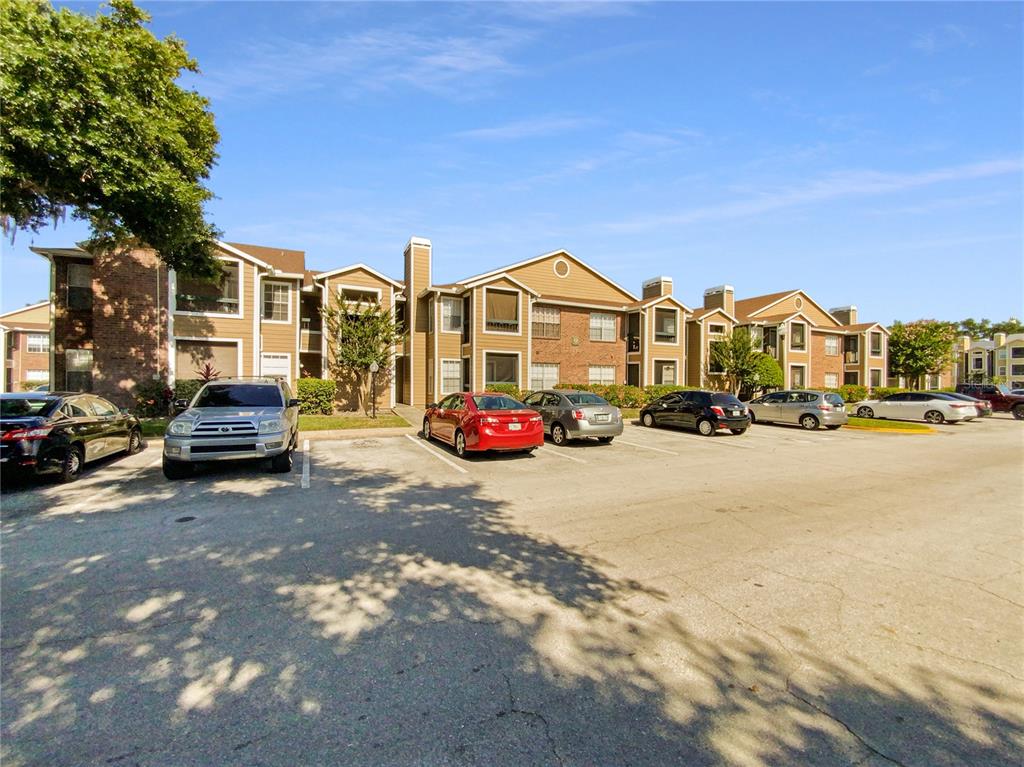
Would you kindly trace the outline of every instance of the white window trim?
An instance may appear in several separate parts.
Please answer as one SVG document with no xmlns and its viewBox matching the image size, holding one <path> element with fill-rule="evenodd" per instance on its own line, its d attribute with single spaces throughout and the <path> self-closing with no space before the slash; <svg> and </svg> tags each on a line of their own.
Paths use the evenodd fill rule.
<svg viewBox="0 0 1024 767">
<path fill-rule="evenodd" d="M 867 376 L 867 384 L 869 388 L 875 388 L 876 386 L 880 388 L 885 386 L 885 377 L 883 368 L 869 368 Z M 878 370 L 880 383 L 876 385 L 871 383 L 871 373 Z"/>
<path fill-rule="evenodd" d="M 25 353 L 38 354 L 49 353 L 50 340 L 49 335 L 44 333 L 28 333 L 26 337 Z M 45 339 L 42 348 L 35 350 L 31 348 L 33 338 L 38 338 Z"/>
<path fill-rule="evenodd" d="M 588 364 L 588 385 L 616 385 L 616 365 L 592 364 Z M 609 369 L 612 371 L 610 383 L 598 382 L 594 382 L 593 370 L 596 368 L 605 369 Z"/>
<path fill-rule="evenodd" d="M 171 373 L 171 380 L 177 380 L 176 362 L 177 344 L 180 341 L 197 342 L 211 342 L 234 343 L 237 345 L 237 364 L 238 376 L 244 376 L 243 357 L 243 352 L 244 342 L 242 338 L 222 337 L 209 336 L 205 337 L 189 336 L 176 336 L 172 338 L 169 356 L 169 366 Z"/>
<path fill-rule="evenodd" d="M 50 374 L 49 370 L 35 369 L 26 369 L 24 380 L 28 382 L 48 382 L 50 379 Z"/>
<path fill-rule="evenodd" d="M 824 343 L 824 352 L 826 356 L 842 356 L 842 344 L 840 336 L 830 334 L 825 336 Z M 836 352 L 831 354 L 828 350 L 828 344 L 829 340 L 834 340 L 836 345 Z"/>
<path fill-rule="evenodd" d="M 680 368 L 681 366 L 680 360 L 676 358 L 665 358 L 651 357 L 651 377 L 652 385 L 679 385 Z M 657 384 L 657 362 L 671 362 L 674 366 L 674 381 L 670 384 Z"/>
<path fill-rule="evenodd" d="M 548 340 L 555 341 L 561 339 L 561 307 L 550 304 L 543 304 L 539 307 L 531 305 L 530 330 L 531 338 L 536 338 L 539 340 Z M 555 337 L 534 335 L 532 324 L 539 322 L 536 312 L 543 311 L 553 311 L 558 314 L 558 323 L 542 323 L 552 325 L 558 324 L 558 335 Z"/>
<path fill-rule="evenodd" d="M 618 339 L 618 330 L 617 313 L 610 311 L 591 311 L 588 317 L 588 341 L 595 343 L 615 343 Z M 591 337 L 591 332 L 593 328 L 591 323 L 594 315 L 603 315 L 612 317 L 613 323 L 613 337 L 610 339 L 595 339 Z"/>
<path fill-rule="evenodd" d="M 200 312 L 182 311 L 175 308 L 174 315 L 181 316 L 206 317 L 228 319 L 239 319 L 244 317 L 245 293 L 245 262 L 238 258 L 223 256 L 217 256 L 218 260 L 225 262 L 233 262 L 238 264 L 239 285 L 238 290 L 239 297 L 238 302 L 238 311 L 234 314 L 211 312 Z M 177 273 L 173 272 L 171 291 L 177 301 Z"/>
<path fill-rule="evenodd" d="M 868 349 L 868 357 L 883 358 L 885 353 L 885 348 L 884 335 L 879 331 L 868 331 L 867 345 Z M 880 345 L 879 350 L 876 354 L 872 348 L 871 341 L 875 333 L 877 333 L 880 339 Z"/>
<path fill-rule="evenodd" d="M 841 385 L 840 380 L 840 374 L 835 372 L 827 372 L 823 374 L 823 386 L 826 388 L 837 388 Z M 834 376 L 835 380 L 835 386 L 829 386 L 828 379 L 829 376 Z"/>
<path fill-rule="evenodd" d="M 809 387 L 807 364 L 803 363 L 790 363 L 787 367 L 786 375 L 787 377 L 787 388 L 791 388 L 794 387 L 792 373 L 794 368 L 801 368 L 803 372 L 803 381 L 801 388 L 805 389 Z"/>
<path fill-rule="evenodd" d="M 508 355 L 508 356 L 515 355 L 517 358 L 517 378 L 515 385 L 521 388 L 521 384 L 523 376 L 522 365 L 522 352 L 509 350 L 495 349 L 482 349 L 483 359 L 482 384 L 485 391 L 488 385 L 487 378 L 487 355 L 491 354 Z"/>
<path fill-rule="evenodd" d="M 726 330 L 725 332 L 726 324 L 724 323 L 708 323 L 708 336 L 722 336 L 726 335 Z M 719 327 L 723 329 L 720 331 L 715 331 L 714 328 Z"/>
<path fill-rule="evenodd" d="M 291 299 L 292 293 L 292 283 L 287 281 L 262 279 L 260 289 L 261 293 L 260 298 L 260 319 L 263 324 L 280 324 L 284 325 L 291 324 L 292 320 L 292 303 Z M 286 287 L 288 291 L 288 297 L 287 306 L 288 308 L 287 319 L 283 320 L 272 320 L 264 318 L 265 304 L 265 298 L 264 291 L 268 285 L 282 285 Z"/>
<path fill-rule="evenodd" d="M 284 356 L 288 358 L 288 367 L 290 372 L 292 369 L 292 354 L 289 352 L 271 352 L 261 351 L 259 359 L 260 363 L 260 376 L 264 375 L 263 370 L 263 359 L 265 355 L 278 356 Z M 291 377 L 291 372 L 289 374 Z"/>
<path fill-rule="evenodd" d="M 375 293 L 377 297 L 377 302 L 380 303 L 382 298 L 382 289 L 366 286 L 341 283 L 334 283 L 336 294 L 339 298 L 343 298 L 343 290 L 350 290 L 368 293 Z M 358 305 L 365 302 L 357 302 Z"/>
<path fill-rule="evenodd" d="M 800 353 L 806 353 L 808 350 L 809 325 L 805 322 L 790 321 L 786 330 L 788 338 L 788 351 Z M 793 327 L 800 324 L 804 328 L 803 333 L 803 348 L 798 348 L 793 346 L 793 340 L 794 338 Z"/>
<path fill-rule="evenodd" d="M 562 257 L 557 257 L 552 264 L 552 270 L 556 277 L 560 279 L 567 279 L 571 273 L 571 266 L 567 260 Z M 566 265 L 567 269 L 565 274 L 558 274 L 558 264 L 563 263 Z"/>
<path fill-rule="evenodd" d="M 463 297 L 441 296 L 439 301 L 440 309 L 440 333 L 462 336 L 462 326 L 465 322 Z M 451 301 L 459 305 L 460 326 L 458 330 L 446 330 L 444 327 L 444 305 L 445 301 Z"/>
<path fill-rule="evenodd" d="M 442 397 L 462 392 L 462 384 L 464 372 L 463 367 L 463 360 L 460 358 L 442 358 L 439 360 L 440 378 L 438 386 L 440 395 Z M 444 370 L 445 363 L 455 363 L 459 365 L 458 381 L 457 388 L 453 390 L 445 390 L 444 383 L 445 379 Z"/>
<path fill-rule="evenodd" d="M 488 335 L 511 336 L 521 336 L 523 332 L 522 291 L 515 288 L 505 288 L 498 286 L 483 286 L 484 302 L 484 312 L 481 318 L 481 332 Z M 517 296 L 517 311 L 518 331 L 514 332 L 504 331 L 493 331 L 487 329 L 486 308 L 487 310 L 487 294 L 490 289 L 499 292 L 511 293 L 514 292 Z M 486 376 L 486 364 L 485 366 L 485 378 Z"/>
<path fill-rule="evenodd" d="M 659 346 L 679 346 L 681 342 L 682 336 L 684 329 L 680 324 L 680 311 L 678 307 L 655 306 L 651 307 L 652 343 Z M 657 340 L 657 310 L 670 310 L 675 312 L 675 325 L 676 331 L 675 336 L 676 340 L 673 342 L 661 341 Z"/>
<path fill-rule="evenodd" d="M 553 367 L 557 370 L 556 380 L 561 378 L 560 363 L 556 362 L 531 362 L 529 373 L 529 388 L 534 391 L 547 388 L 553 388 L 561 381 L 557 380 L 549 387 L 543 385 L 539 387 L 535 387 L 533 382 L 534 376 L 533 369 L 537 366 Z"/>
</svg>

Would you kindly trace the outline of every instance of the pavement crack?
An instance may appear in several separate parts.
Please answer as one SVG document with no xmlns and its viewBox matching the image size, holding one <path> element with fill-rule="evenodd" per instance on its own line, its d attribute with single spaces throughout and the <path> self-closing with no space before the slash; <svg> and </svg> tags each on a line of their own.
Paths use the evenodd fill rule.
<svg viewBox="0 0 1024 767">
<path fill-rule="evenodd" d="M 502 675 L 506 686 L 509 704 L 509 712 L 513 714 L 535 719 L 542 723 L 547 741 L 553 757 L 560 767 L 564 767 L 565 762 L 557 750 L 557 745 L 551 733 L 550 724 L 546 717 L 542 714 L 535 711 L 517 708 L 509 676 L 503 672 Z"/>
</svg>

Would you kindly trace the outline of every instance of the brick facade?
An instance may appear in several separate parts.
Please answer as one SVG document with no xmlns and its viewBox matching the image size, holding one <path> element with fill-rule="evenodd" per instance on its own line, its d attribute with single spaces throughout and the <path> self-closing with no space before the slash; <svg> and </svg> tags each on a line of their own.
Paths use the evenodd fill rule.
<svg viewBox="0 0 1024 767">
<path fill-rule="evenodd" d="M 824 380 L 829 372 L 836 375 L 835 388 L 843 384 L 843 336 L 839 334 L 832 334 L 817 332 L 811 332 L 811 357 L 809 386 L 816 389 L 825 388 L 834 388 Z M 837 354 L 826 354 L 826 339 L 827 335 L 836 338 Z"/>
<path fill-rule="evenodd" d="M 589 380 L 591 365 L 615 366 L 615 383 L 624 383 L 626 375 L 626 342 L 623 329 L 624 316 L 616 312 L 616 337 L 614 341 L 601 342 L 590 340 L 590 310 L 563 306 L 560 310 L 561 329 L 559 339 L 532 338 L 532 363 L 559 363 L 560 383 L 587 384 Z"/>
<path fill-rule="evenodd" d="M 67 304 L 68 281 L 68 267 L 72 264 L 79 264 L 92 267 L 92 259 L 67 258 L 55 258 L 53 269 L 53 293 L 52 300 L 54 304 L 52 345 L 53 349 L 53 366 L 51 388 L 57 390 L 66 388 L 66 351 L 70 349 L 93 349 L 93 309 L 72 309 Z"/>
</svg>

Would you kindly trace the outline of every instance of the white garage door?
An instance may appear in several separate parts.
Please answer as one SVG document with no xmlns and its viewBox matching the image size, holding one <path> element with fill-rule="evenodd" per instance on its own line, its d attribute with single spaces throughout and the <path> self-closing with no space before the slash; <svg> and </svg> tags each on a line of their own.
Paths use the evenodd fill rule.
<svg viewBox="0 0 1024 767">
<path fill-rule="evenodd" d="M 291 378 L 291 355 L 286 353 L 261 353 L 261 375 L 268 376 L 279 376 L 285 378 Z"/>
</svg>

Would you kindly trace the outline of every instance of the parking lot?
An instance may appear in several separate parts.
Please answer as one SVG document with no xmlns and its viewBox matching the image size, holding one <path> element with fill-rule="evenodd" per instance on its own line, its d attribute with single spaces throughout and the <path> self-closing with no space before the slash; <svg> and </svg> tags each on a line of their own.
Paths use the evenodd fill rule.
<svg viewBox="0 0 1024 767">
<path fill-rule="evenodd" d="M 1024 423 L 999 415 L 921 435 L 755 425 L 745 435 L 713 437 L 630 425 L 612 444 L 546 445 L 531 455 L 455 457 L 449 448 L 410 435 L 310 442 L 291 475 L 266 474 L 255 466 L 218 466 L 180 483 L 162 479 L 159 446 L 88 470 L 77 484 L 7 487 L 2 498 L 3 762 L 12 765 L 408 764 L 617 765 L 718 764 L 1017 765 L 1024 742 L 1024 611 L 1022 596 Z"/>
</svg>

